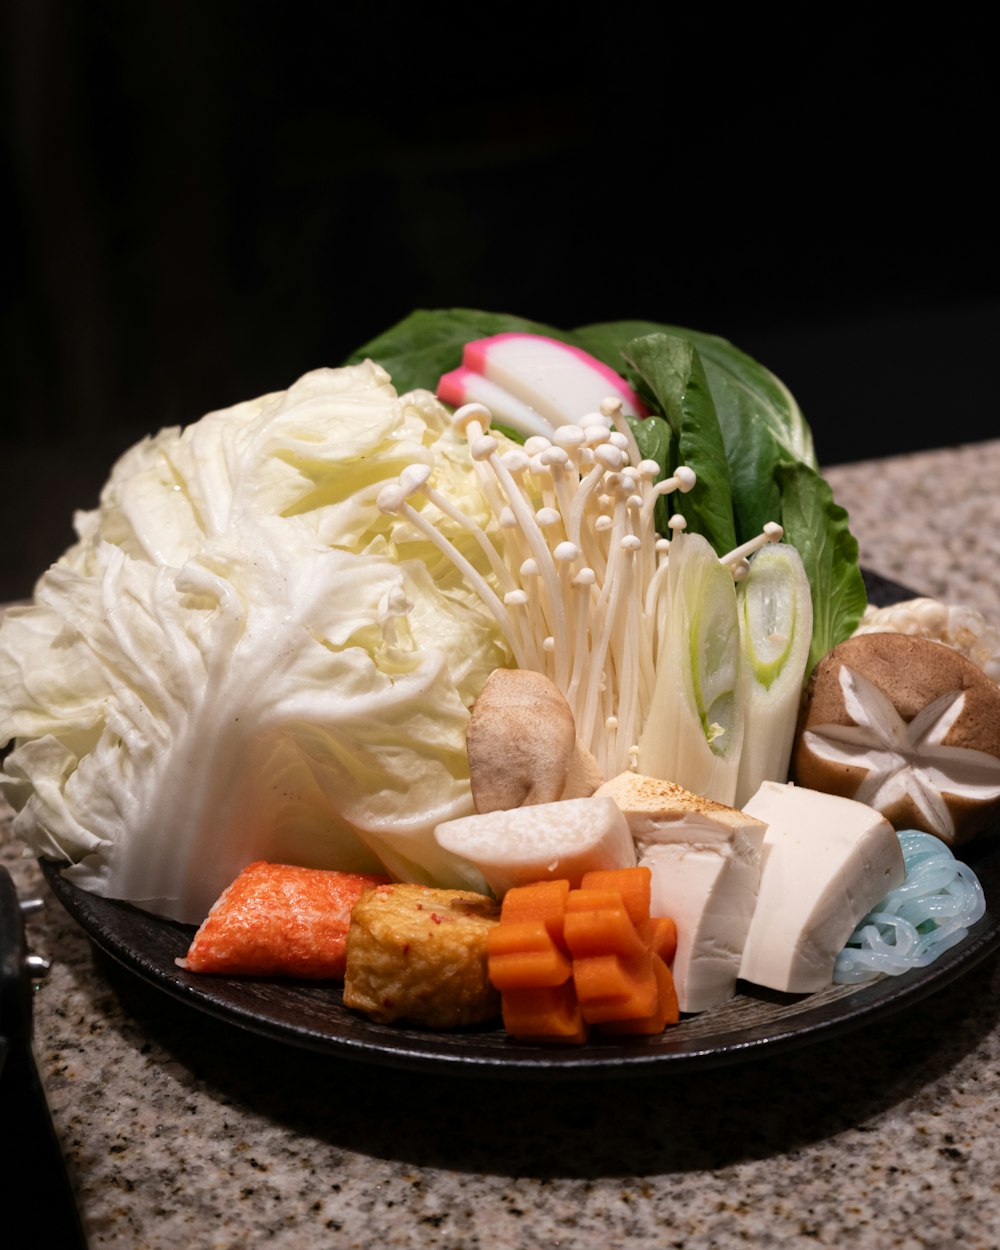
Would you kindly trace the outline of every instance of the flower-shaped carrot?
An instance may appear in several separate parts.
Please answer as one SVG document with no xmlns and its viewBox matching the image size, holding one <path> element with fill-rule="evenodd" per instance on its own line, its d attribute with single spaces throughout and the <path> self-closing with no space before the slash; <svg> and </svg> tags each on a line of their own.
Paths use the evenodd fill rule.
<svg viewBox="0 0 1000 1250">
<path fill-rule="evenodd" d="M 656 1033 L 680 1018 L 669 963 L 676 947 L 676 929 L 672 919 L 649 917 L 651 871 L 645 867 L 586 873 L 578 889 L 571 889 L 567 881 L 547 881 L 510 889 L 504 897 L 499 924 L 490 932 L 488 946 L 490 979 L 501 992 L 504 1025 L 508 1032 L 524 1041 L 582 1043 L 592 1028 L 605 1032 Z"/>
</svg>

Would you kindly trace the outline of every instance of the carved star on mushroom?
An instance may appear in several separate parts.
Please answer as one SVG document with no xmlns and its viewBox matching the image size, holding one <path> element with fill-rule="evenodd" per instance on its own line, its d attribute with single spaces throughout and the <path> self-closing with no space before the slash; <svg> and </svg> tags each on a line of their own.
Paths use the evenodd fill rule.
<svg viewBox="0 0 1000 1250">
<path fill-rule="evenodd" d="M 803 736 L 812 753 L 829 762 L 867 770 L 854 798 L 882 811 L 908 795 L 925 819 L 929 828 L 946 841 L 954 836 L 955 825 L 944 794 L 957 795 L 983 802 L 1000 796 L 1000 759 L 983 751 L 945 744 L 945 740 L 964 710 L 965 692 L 959 689 L 948 691 L 932 701 L 907 722 L 884 692 L 862 675 L 842 664 L 838 677 L 846 710 L 855 723 L 851 725 L 826 724 L 808 729 Z"/>
</svg>

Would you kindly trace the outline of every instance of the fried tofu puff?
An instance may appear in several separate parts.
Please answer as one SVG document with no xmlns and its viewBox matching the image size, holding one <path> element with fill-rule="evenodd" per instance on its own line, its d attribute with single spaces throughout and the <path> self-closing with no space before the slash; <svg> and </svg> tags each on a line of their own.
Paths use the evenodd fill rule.
<svg viewBox="0 0 1000 1250">
<path fill-rule="evenodd" d="M 347 938 L 343 1003 L 382 1023 L 399 1022 L 441 1030 L 485 1022 L 500 1016 L 500 996 L 488 978 L 486 936 L 499 919 L 499 904 L 486 896 L 468 891 L 438 889 L 416 884 L 389 884 L 366 891 L 354 906 Z"/>
</svg>

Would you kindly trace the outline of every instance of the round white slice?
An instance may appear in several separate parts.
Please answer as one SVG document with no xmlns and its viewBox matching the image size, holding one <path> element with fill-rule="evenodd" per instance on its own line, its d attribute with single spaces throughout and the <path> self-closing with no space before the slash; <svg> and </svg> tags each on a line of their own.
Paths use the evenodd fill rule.
<svg viewBox="0 0 1000 1250">
<path fill-rule="evenodd" d="M 536 881 L 566 879 L 576 888 L 585 872 L 635 866 L 636 854 L 628 823 L 612 798 L 587 797 L 482 813 L 443 822 L 435 828 L 435 838 L 441 847 L 475 865 L 499 899 L 512 887 Z"/>
</svg>

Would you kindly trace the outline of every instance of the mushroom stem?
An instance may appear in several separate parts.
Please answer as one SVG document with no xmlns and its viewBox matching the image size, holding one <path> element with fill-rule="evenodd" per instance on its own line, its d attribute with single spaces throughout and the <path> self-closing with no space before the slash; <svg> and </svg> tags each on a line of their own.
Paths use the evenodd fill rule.
<svg viewBox="0 0 1000 1250">
<path fill-rule="evenodd" d="M 767 522 L 760 534 L 720 557 L 720 563 L 728 565 L 736 570 L 745 559 L 769 543 L 780 541 L 783 535 L 783 529 L 781 525 L 774 522 Z"/>
</svg>

